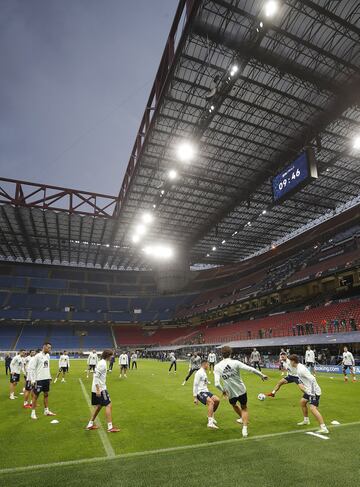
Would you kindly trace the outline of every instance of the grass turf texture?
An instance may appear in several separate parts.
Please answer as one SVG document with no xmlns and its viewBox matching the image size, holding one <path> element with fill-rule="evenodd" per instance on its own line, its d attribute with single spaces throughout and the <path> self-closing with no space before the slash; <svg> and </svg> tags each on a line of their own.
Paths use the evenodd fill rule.
<svg viewBox="0 0 360 487">
<path fill-rule="evenodd" d="M 69 466 L 54 466 L 46 470 L 4 473 L 0 477 L 0 486 L 44 485 L 61 485 L 76 486 L 84 483 L 108 480 L 110 485 L 148 486 L 152 485 L 193 486 L 210 477 L 243 485 L 277 485 L 287 478 L 287 485 L 298 485 L 302 482 L 309 486 L 356 485 L 359 477 L 358 448 L 360 437 L 360 424 L 331 430 L 330 440 L 326 441 L 303 434 L 298 434 L 227 443 L 210 447 L 137 456 Z M 179 364 L 178 373 L 169 375 L 167 371 L 169 364 L 152 361 L 140 361 L 138 370 L 130 371 L 127 379 L 118 379 L 118 366 L 108 377 L 108 388 L 113 402 L 114 424 L 121 427 L 121 433 L 107 436 L 116 455 L 241 438 L 241 427 L 235 422 L 236 416 L 227 402 L 222 400 L 217 415 L 220 430 L 214 431 L 206 429 L 206 407 L 192 404 L 192 379 L 182 388 L 181 383 L 187 371 L 187 364 Z M 50 424 L 51 418 L 42 416 L 42 396 L 39 402 L 38 421 L 30 421 L 30 411 L 21 409 L 22 395 L 15 401 L 8 400 L 8 379 L 1 375 L 0 382 L 2 392 L 0 414 L 0 469 L 105 456 L 105 451 L 97 431 L 84 431 L 89 415 L 89 409 L 79 383 L 81 377 L 89 394 L 91 389 L 91 378 L 86 380 L 85 362 L 74 360 L 65 385 L 60 382 L 51 386 L 50 406 L 58 415 L 59 424 Z M 279 378 L 278 371 L 271 371 L 269 383 L 262 383 L 259 378 L 251 374 L 243 374 L 248 390 L 250 417 L 249 434 L 253 436 L 295 431 L 300 428 L 295 424 L 302 419 L 299 404 L 301 393 L 293 383 L 283 387 L 276 399 L 268 398 L 263 402 L 257 400 L 258 393 L 270 390 Z M 359 421 L 360 383 L 344 383 L 341 376 L 322 375 L 318 378 L 323 391 L 320 408 L 328 424 L 333 418 L 343 423 Z M 52 370 L 54 375 L 57 362 L 53 361 Z M 100 420 L 105 424 L 103 413 Z"/>
</svg>

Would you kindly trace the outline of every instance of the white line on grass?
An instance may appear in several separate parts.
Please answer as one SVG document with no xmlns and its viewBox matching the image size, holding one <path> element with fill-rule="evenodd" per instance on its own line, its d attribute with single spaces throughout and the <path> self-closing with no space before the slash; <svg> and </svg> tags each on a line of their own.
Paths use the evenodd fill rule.
<svg viewBox="0 0 360 487">
<path fill-rule="evenodd" d="M 305 434 L 317 437 L 324 440 L 328 440 L 331 439 L 327 436 L 314 432 L 308 432 Z"/>
<path fill-rule="evenodd" d="M 98 431 L 100 439 L 101 439 L 103 446 L 107 456 L 108 457 L 106 458 L 115 457 L 115 452 L 107 436 L 106 437 L 107 433 L 103 430 L 102 424 L 99 418 L 97 418 L 97 421 L 100 427 L 97 431 Z M 79 380 L 83 394 L 89 407 L 90 411 L 92 411 L 92 407 L 90 399 L 85 387 L 81 378 L 79 378 Z"/>
<path fill-rule="evenodd" d="M 260 435 L 247 438 L 238 438 L 191 445 L 187 445 L 146 451 L 115 455 L 110 458 L 106 456 L 102 457 L 97 457 L 51 463 L 1 469 L 0 470 L 0 475 L 10 473 L 8 474 L 19 472 L 58 467 L 63 467 L 82 464 L 106 461 L 110 459 L 121 459 L 142 456 L 147 456 L 155 454 L 168 453 L 204 448 L 222 445 L 242 442 L 246 443 L 252 440 L 261 440 L 290 435 L 307 433 L 310 429 L 297 430 Z M 335 426 L 328 426 L 332 429 L 337 429 L 341 427 L 360 425 L 360 421 L 356 422 L 346 423 Z"/>
</svg>

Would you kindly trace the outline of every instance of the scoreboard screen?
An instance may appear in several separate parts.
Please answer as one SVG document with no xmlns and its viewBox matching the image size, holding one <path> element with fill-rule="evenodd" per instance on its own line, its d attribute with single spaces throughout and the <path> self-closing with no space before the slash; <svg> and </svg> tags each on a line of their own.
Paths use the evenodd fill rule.
<svg viewBox="0 0 360 487">
<path fill-rule="evenodd" d="M 291 164 L 286 167 L 272 179 L 272 187 L 273 199 L 275 203 L 284 199 L 305 186 L 310 182 L 318 177 L 317 167 L 313 149 L 307 149 L 298 156 Z"/>
</svg>

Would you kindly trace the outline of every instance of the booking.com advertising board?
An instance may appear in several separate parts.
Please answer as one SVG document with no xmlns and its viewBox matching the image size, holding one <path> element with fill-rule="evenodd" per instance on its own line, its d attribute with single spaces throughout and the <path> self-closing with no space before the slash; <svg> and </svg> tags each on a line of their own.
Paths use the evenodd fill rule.
<svg viewBox="0 0 360 487">
<path fill-rule="evenodd" d="M 315 367 L 315 371 L 321 373 L 334 373 L 332 374 L 338 373 L 342 373 L 343 371 L 342 366 L 340 365 L 316 365 Z M 280 365 L 273 363 L 267 363 L 265 368 L 274 369 L 278 369 Z M 355 366 L 355 372 L 356 374 L 360 374 L 360 366 Z"/>
</svg>

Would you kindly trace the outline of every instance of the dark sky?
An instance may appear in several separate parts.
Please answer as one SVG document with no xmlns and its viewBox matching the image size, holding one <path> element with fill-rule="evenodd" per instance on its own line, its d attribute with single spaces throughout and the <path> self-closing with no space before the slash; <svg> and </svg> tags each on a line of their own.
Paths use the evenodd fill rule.
<svg viewBox="0 0 360 487">
<path fill-rule="evenodd" d="M 0 0 L 0 176 L 71 187 L 111 194 L 118 193 L 145 106 L 166 41 L 178 2 L 178 0 Z"/>
</svg>

